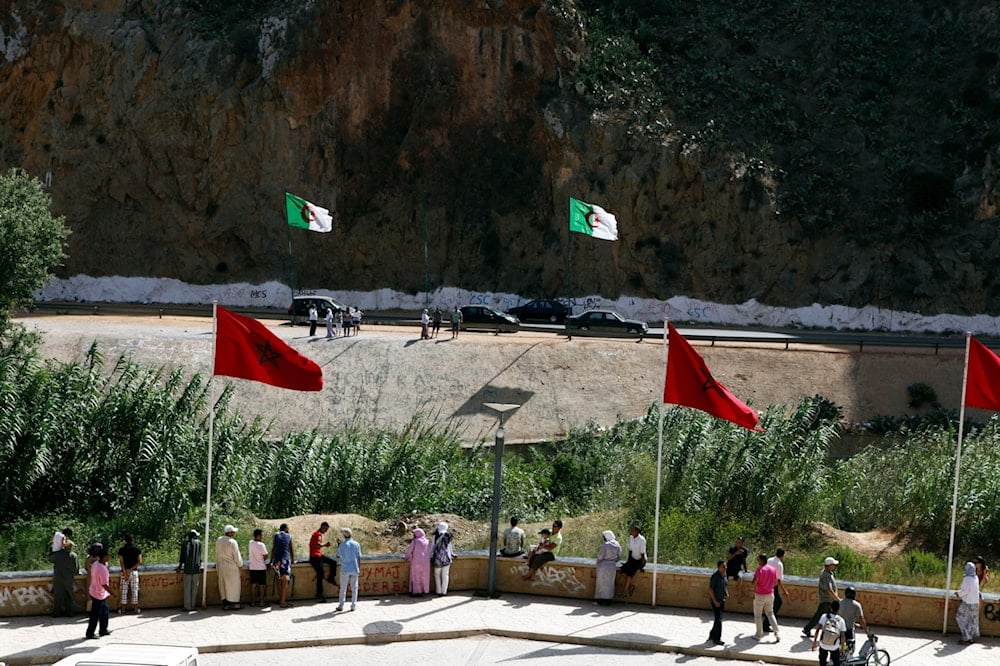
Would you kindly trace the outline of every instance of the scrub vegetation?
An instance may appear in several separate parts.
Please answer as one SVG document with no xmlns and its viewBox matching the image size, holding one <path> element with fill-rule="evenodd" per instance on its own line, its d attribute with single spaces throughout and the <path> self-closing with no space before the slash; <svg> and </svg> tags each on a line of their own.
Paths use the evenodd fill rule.
<svg viewBox="0 0 1000 666">
<path fill-rule="evenodd" d="M 492 448 L 463 449 L 457 432 L 420 414 L 398 431 L 348 427 L 333 435 L 315 429 L 273 440 L 265 423 L 236 412 L 228 389 L 210 388 L 205 377 L 141 366 L 125 358 L 109 366 L 95 345 L 81 361 L 62 364 L 43 361 L 20 345 L 20 352 L 0 356 L 0 464 L 6 470 L 0 488 L 0 569 L 44 569 L 47 541 L 56 527 L 75 524 L 80 541 L 117 542 L 128 532 L 146 545 L 147 561 L 173 562 L 176 538 L 203 520 L 206 479 L 209 401 L 214 394 L 213 518 L 252 526 L 254 518 L 319 513 L 358 513 L 380 521 L 416 511 L 456 514 L 472 520 L 489 520 L 492 488 Z M 844 548 L 835 551 L 846 578 L 915 581 L 914 575 L 937 577 L 945 568 L 940 558 L 947 539 L 954 464 L 955 423 L 899 434 L 846 460 L 832 461 L 827 450 L 839 436 L 839 408 L 817 395 L 791 407 L 770 406 L 762 417 L 763 434 L 751 432 L 693 410 L 678 407 L 664 413 L 660 551 L 665 562 L 705 566 L 740 532 L 755 544 L 785 542 L 805 571 L 822 559 L 811 524 L 819 520 L 849 531 L 886 527 L 919 534 L 929 553 L 910 553 L 905 561 L 878 565 Z M 503 514 L 518 514 L 527 521 L 610 512 L 621 518 L 617 530 L 636 520 L 652 535 L 660 411 L 654 405 L 642 419 L 623 421 L 608 429 L 582 424 L 562 442 L 511 451 L 505 456 Z M 968 435 L 963 456 L 957 552 L 994 554 L 1000 551 L 1000 518 L 993 509 L 1000 499 L 1000 434 L 994 421 Z M 583 537 L 569 553 L 590 557 L 593 543 Z"/>
</svg>

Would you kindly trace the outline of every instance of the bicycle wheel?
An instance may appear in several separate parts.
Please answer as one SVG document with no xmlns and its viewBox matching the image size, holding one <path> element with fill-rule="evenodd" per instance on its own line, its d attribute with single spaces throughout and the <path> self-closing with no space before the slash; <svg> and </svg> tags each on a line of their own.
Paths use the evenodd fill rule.
<svg viewBox="0 0 1000 666">
<path fill-rule="evenodd" d="M 889 666 L 891 660 L 889 655 L 886 650 L 879 649 L 872 652 L 868 657 L 866 663 L 867 666 Z"/>
</svg>

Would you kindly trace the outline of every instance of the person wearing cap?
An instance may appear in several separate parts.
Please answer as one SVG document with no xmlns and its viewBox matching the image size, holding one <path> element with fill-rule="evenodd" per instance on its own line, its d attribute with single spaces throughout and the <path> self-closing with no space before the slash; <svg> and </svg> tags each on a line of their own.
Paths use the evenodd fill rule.
<svg viewBox="0 0 1000 666">
<path fill-rule="evenodd" d="M 277 577 L 278 596 L 279 608 L 285 608 L 291 606 L 286 601 L 289 582 L 291 578 L 291 570 L 294 559 L 292 539 L 287 523 L 282 523 L 273 537 L 270 564 Z"/>
<path fill-rule="evenodd" d="M 187 538 L 182 544 L 180 548 L 179 563 L 176 571 L 183 574 L 184 611 L 194 612 L 197 601 L 197 594 L 203 567 L 201 550 L 200 533 L 192 528 L 188 533 Z"/>
<path fill-rule="evenodd" d="M 544 564 L 555 560 L 562 543 L 562 537 L 561 533 L 562 521 L 558 519 L 553 522 L 552 529 L 542 529 L 539 533 L 544 539 L 532 549 L 528 562 L 529 573 L 524 576 L 524 580 L 532 580 L 537 572 Z"/>
<path fill-rule="evenodd" d="M 803 629 L 803 637 L 811 638 L 811 631 L 817 624 L 821 616 L 829 612 L 833 601 L 837 601 L 839 606 L 839 598 L 836 581 L 833 572 L 840 561 L 829 556 L 824 559 L 824 568 L 819 577 L 817 594 L 818 602 L 817 608 L 813 615 Z"/>
<path fill-rule="evenodd" d="M 216 540 L 216 564 L 218 585 L 223 610 L 239 610 L 241 595 L 241 575 L 242 559 L 238 543 L 234 537 L 238 529 L 228 523 L 224 528 L 224 534 Z"/>
<path fill-rule="evenodd" d="M 427 309 L 426 308 L 422 310 L 421 319 L 421 340 L 430 339 L 429 331 L 430 317 Z"/>
<path fill-rule="evenodd" d="M 346 598 L 346 588 L 350 585 L 352 593 L 351 611 L 355 611 L 359 592 L 358 588 L 359 582 L 361 551 L 360 544 L 352 538 L 352 532 L 350 528 L 345 527 L 340 529 L 344 538 L 337 547 L 337 555 L 340 562 L 340 577 L 339 604 L 336 610 L 343 611 Z"/>
<path fill-rule="evenodd" d="M 433 569 L 435 585 L 435 592 L 439 597 L 447 594 L 450 577 L 450 567 L 454 558 L 452 543 L 453 539 L 452 535 L 448 530 L 448 523 L 439 521 L 434 534 L 431 549 L 431 565 Z"/>
</svg>

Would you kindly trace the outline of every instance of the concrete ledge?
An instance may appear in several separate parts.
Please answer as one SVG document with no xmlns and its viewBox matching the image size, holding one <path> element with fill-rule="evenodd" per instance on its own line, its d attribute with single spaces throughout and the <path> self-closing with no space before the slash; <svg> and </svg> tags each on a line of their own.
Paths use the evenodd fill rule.
<svg viewBox="0 0 1000 666">
<path fill-rule="evenodd" d="M 941 630 L 944 607 L 944 591 L 922 588 L 856 583 L 858 598 L 864 607 L 868 621 L 872 626 L 935 631 Z M 527 571 L 526 560 L 519 558 L 497 558 L 496 592 L 592 600 L 596 575 L 593 560 L 577 558 L 563 558 L 545 566 L 530 583 L 521 579 Z M 47 572 L 4 573 L 0 578 L 0 617 L 50 614 L 52 606 L 51 577 Z M 706 569 L 661 565 L 656 568 L 657 605 L 707 610 L 707 583 L 710 571 Z M 359 589 L 361 597 L 408 594 L 409 564 L 396 555 L 376 555 L 363 558 Z M 169 565 L 144 566 L 140 574 L 140 606 L 146 609 L 181 607 L 183 594 L 182 577 Z M 481 551 L 458 553 L 451 570 L 451 589 L 458 591 L 484 590 L 487 586 L 488 555 Z M 816 607 L 816 578 L 787 576 L 786 585 L 790 593 L 784 600 L 780 615 L 786 618 L 809 618 Z M 1000 636 L 1000 603 L 995 595 L 985 595 L 980 608 L 980 628 L 983 636 Z M 315 592 L 314 571 L 305 561 L 293 565 L 294 581 L 290 599 L 312 599 Z M 748 579 L 731 584 L 727 612 L 752 614 L 752 584 Z M 636 576 L 636 591 L 629 602 L 650 605 L 652 600 L 653 566 Z M 214 567 L 210 567 L 207 576 L 207 603 L 212 606 L 220 603 Z M 75 597 L 79 611 L 83 612 L 86 600 L 86 576 L 76 576 Z M 111 580 L 113 609 L 117 607 L 119 577 L 113 569 Z M 949 631 L 957 631 L 953 613 L 958 600 L 949 601 Z M 243 569 L 243 601 L 249 601 L 249 573 Z M 324 592 L 330 598 L 336 588 L 324 582 Z M 273 598 L 271 580 L 269 575 L 268 598 Z"/>
</svg>

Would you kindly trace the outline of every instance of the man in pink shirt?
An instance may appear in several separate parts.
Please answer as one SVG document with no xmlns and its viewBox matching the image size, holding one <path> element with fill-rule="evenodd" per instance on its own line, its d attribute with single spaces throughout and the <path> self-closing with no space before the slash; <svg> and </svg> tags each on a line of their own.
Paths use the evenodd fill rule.
<svg viewBox="0 0 1000 666">
<path fill-rule="evenodd" d="M 774 598 L 774 589 L 777 579 L 777 572 L 771 565 L 767 564 L 767 557 L 761 553 L 757 558 L 758 566 L 754 573 L 753 581 L 754 585 L 754 593 L 753 610 L 756 628 L 755 639 L 760 640 L 763 636 L 762 615 L 766 615 L 774 632 L 776 642 L 780 642 L 779 629 L 773 610 Z"/>
<path fill-rule="evenodd" d="M 109 608 L 107 599 L 111 596 L 109 570 L 107 565 L 109 557 L 108 549 L 101 549 L 98 561 L 94 562 L 90 570 L 90 581 L 89 592 L 92 602 L 86 636 L 87 640 L 99 638 L 94 632 L 98 625 L 100 629 L 99 636 L 106 636 L 112 634 L 108 628 L 109 618 Z"/>
</svg>

